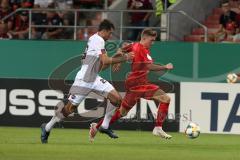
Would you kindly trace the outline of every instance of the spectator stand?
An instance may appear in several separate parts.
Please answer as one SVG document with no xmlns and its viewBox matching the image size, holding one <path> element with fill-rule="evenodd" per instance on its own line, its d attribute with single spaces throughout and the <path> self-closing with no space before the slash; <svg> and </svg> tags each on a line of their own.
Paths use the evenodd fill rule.
<svg viewBox="0 0 240 160">
<path fill-rule="evenodd" d="M 5 20 L 23 11 L 25 11 L 29 14 L 28 16 L 29 24 L 28 35 L 28 39 L 33 39 L 34 37 L 32 33 L 33 33 L 34 29 L 38 28 L 42 29 L 45 28 L 49 30 L 50 29 L 55 28 L 55 29 L 59 28 L 66 29 L 68 28 L 73 29 L 73 39 L 76 40 L 82 40 L 87 39 L 83 37 L 85 36 L 80 36 L 82 31 L 78 31 L 78 29 L 88 30 L 87 31 L 88 37 L 92 34 L 97 31 L 97 29 L 98 25 L 103 18 L 101 13 L 110 14 L 113 12 L 118 12 L 120 15 L 119 20 L 120 18 L 120 26 L 115 27 L 120 29 L 120 31 L 119 36 L 115 34 L 114 39 L 119 39 L 121 42 L 123 39 L 123 29 L 142 29 L 146 27 L 136 26 L 125 26 L 123 23 L 124 17 L 124 13 L 133 13 L 138 12 L 149 13 L 153 13 L 156 11 L 154 10 L 123 10 L 93 9 L 95 10 L 89 9 L 65 9 L 63 10 L 59 8 L 54 8 L 56 9 L 50 8 L 18 8 L 10 14 L 1 20 Z M 41 23 L 37 23 L 34 21 L 34 13 L 40 13 L 53 12 L 57 13 L 65 11 L 66 12 L 70 12 L 74 14 L 74 21 L 71 23 L 55 23 L 57 24 L 47 23 L 43 24 Z M 79 13 L 86 13 L 95 13 L 93 17 L 87 19 L 85 25 L 79 25 L 79 22 L 82 17 L 78 17 Z M 150 27 L 158 30 L 165 29 L 167 28 L 163 28 L 159 27 Z M 65 39 L 65 37 L 58 36 L 58 39 Z"/>
</svg>

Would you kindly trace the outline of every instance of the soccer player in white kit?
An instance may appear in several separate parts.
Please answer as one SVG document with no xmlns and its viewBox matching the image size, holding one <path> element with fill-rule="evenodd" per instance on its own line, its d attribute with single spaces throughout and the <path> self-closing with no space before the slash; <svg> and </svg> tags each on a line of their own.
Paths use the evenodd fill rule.
<svg viewBox="0 0 240 160">
<path fill-rule="evenodd" d="M 111 64 L 114 64 L 130 60 L 134 57 L 134 53 L 128 53 L 123 56 L 109 57 L 108 56 L 105 49 L 105 41 L 110 38 L 114 29 L 114 25 L 108 20 L 104 20 L 99 24 L 98 32 L 91 36 L 88 41 L 86 50 L 82 58 L 82 66 L 80 70 L 77 74 L 74 82 L 70 90 L 67 104 L 65 106 L 62 102 L 57 105 L 57 109 L 55 110 L 55 114 L 52 118 L 48 123 L 43 123 L 41 126 L 41 143 L 48 143 L 48 139 L 51 130 L 57 122 L 61 121 L 73 112 L 87 95 L 91 92 L 95 92 L 95 93 L 104 97 L 108 99 L 113 105 L 118 107 L 121 103 L 122 99 L 120 95 L 110 83 L 104 79 L 97 74 L 103 69 L 107 67 Z M 109 129 L 103 130 L 103 134 L 105 130 L 114 137 L 111 138 L 118 138 Z M 106 112 L 105 118 L 110 117 L 106 115 L 111 113 Z M 114 109 L 109 109 L 108 108 L 109 112 L 113 112 Z M 111 119 L 106 119 L 107 122 Z"/>
</svg>

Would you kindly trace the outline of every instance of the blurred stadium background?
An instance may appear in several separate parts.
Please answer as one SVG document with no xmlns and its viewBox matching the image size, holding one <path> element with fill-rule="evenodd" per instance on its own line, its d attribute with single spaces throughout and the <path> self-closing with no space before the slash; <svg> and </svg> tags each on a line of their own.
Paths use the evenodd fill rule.
<svg viewBox="0 0 240 160">
<path fill-rule="evenodd" d="M 185 159 L 190 158 L 219 160 L 224 159 L 239 160 L 240 156 L 239 148 L 240 144 L 240 107 L 240 84 L 226 84 L 226 75 L 231 72 L 240 73 L 239 57 L 240 43 L 240 0 L 138 0 L 133 4 L 134 0 L 0 0 L 0 141 L 0 160 L 31 159 L 114 159 Z M 152 79 L 168 92 L 172 100 L 167 120 L 164 124 L 164 129 L 169 132 L 173 132 L 173 140 L 167 141 L 151 135 L 157 108 L 154 102 L 142 99 L 127 115 L 112 126 L 119 133 L 120 139 L 112 141 L 103 135 L 99 135 L 93 145 L 88 142 L 87 130 L 91 122 L 96 121 L 104 115 L 106 106 L 111 104 L 102 98 L 91 94 L 66 121 L 58 124 L 53 132 L 47 145 L 40 144 L 40 126 L 42 122 L 48 121 L 54 113 L 54 106 L 66 96 L 69 88 L 81 64 L 79 59 L 86 46 L 86 40 L 97 31 L 97 25 L 104 19 L 109 19 L 115 24 L 116 29 L 111 40 L 106 43 L 107 52 L 112 55 L 123 41 L 138 41 L 141 30 L 146 27 L 151 27 L 157 30 L 159 35 L 151 50 L 155 62 L 163 64 L 170 62 L 174 63 L 175 69 L 161 76 L 157 74 L 152 75 Z M 129 64 L 125 64 L 120 73 L 112 73 L 110 68 L 100 74 L 112 83 L 123 96 L 124 94 L 123 83 L 125 76 L 129 70 Z M 190 120 L 201 126 L 201 136 L 194 140 L 187 139 L 183 133 Z M 70 128 L 64 130 L 60 128 Z"/>
</svg>

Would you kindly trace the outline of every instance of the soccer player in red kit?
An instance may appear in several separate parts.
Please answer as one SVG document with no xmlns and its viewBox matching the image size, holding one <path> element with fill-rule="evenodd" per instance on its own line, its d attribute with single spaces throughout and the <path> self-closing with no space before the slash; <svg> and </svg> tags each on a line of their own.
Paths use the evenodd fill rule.
<svg viewBox="0 0 240 160">
<path fill-rule="evenodd" d="M 104 124 L 105 133 L 112 138 L 110 134 L 106 131 L 110 124 L 111 124 L 120 118 L 126 116 L 130 110 L 137 102 L 141 98 L 150 99 L 155 101 L 159 103 L 157 117 L 154 130 L 153 128 L 153 135 L 168 139 L 172 137 L 163 131 L 162 125 L 167 115 L 170 101 L 170 97 L 162 90 L 157 85 L 149 83 L 147 76 L 148 76 L 149 71 L 156 71 L 169 70 L 173 69 L 173 65 L 170 63 L 166 65 L 160 65 L 154 64 L 152 59 L 150 55 L 150 48 L 157 36 L 157 32 L 149 28 L 145 28 L 142 33 L 140 42 L 133 43 L 124 48 L 123 47 L 123 51 L 128 52 L 133 52 L 135 56 L 132 61 L 131 67 L 131 71 L 127 77 L 125 84 L 126 94 L 123 100 L 119 109 L 117 109 L 114 115 L 108 118 L 109 119 L 108 124 Z M 103 123 L 102 125 L 103 120 L 100 120 L 98 124 L 94 123 L 91 124 L 89 133 L 90 141 L 93 141 L 95 136 L 97 132 L 102 130 Z M 115 66 L 114 70 L 119 70 Z M 116 66 L 119 67 L 119 65 Z"/>
</svg>

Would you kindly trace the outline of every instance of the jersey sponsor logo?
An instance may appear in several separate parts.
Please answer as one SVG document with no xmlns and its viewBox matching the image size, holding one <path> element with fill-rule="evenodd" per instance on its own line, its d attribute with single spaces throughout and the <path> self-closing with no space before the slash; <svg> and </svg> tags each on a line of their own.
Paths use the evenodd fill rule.
<svg viewBox="0 0 240 160">
<path fill-rule="evenodd" d="M 151 60 L 152 62 L 152 58 L 148 53 L 147 56 L 148 60 Z"/>
</svg>

